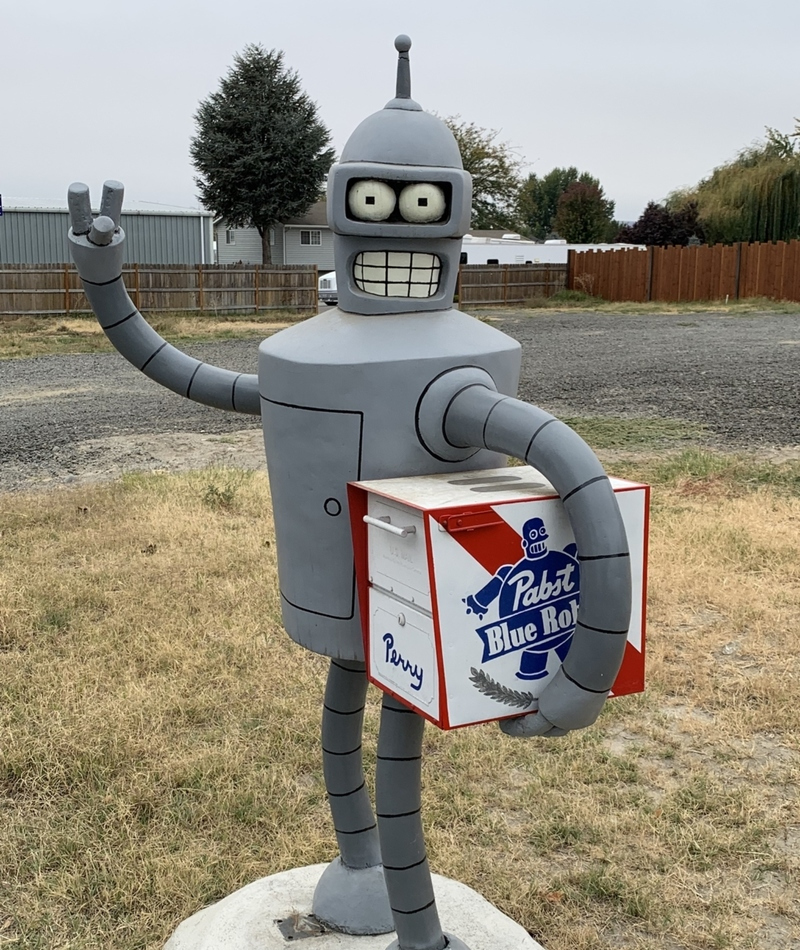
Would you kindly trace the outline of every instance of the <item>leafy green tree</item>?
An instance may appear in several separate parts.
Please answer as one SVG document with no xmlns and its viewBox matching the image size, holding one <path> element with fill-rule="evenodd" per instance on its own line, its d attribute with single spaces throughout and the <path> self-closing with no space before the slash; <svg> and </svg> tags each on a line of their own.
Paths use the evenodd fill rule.
<svg viewBox="0 0 800 950">
<path fill-rule="evenodd" d="M 568 168 L 555 168 L 541 178 L 532 172 L 523 183 L 520 190 L 518 201 L 518 209 L 523 228 L 528 235 L 539 240 L 546 240 L 554 231 L 554 222 L 558 207 L 559 199 L 569 186 L 580 179 L 578 169 L 573 166 Z"/>
<path fill-rule="evenodd" d="M 524 231 L 530 236 L 543 241 L 558 231 L 555 223 L 561 198 L 573 184 L 580 183 L 590 188 L 596 187 L 602 193 L 599 180 L 586 172 L 580 172 L 574 165 L 567 168 L 556 167 L 540 178 L 535 174 L 530 174 L 521 187 L 518 200 L 518 214 Z M 604 207 L 605 225 L 596 231 L 598 241 L 610 240 L 619 228 L 613 225 L 614 202 L 604 198 Z"/>
<path fill-rule="evenodd" d="M 471 227 L 477 229 L 514 229 L 518 226 L 516 209 L 521 180 L 520 175 L 524 162 L 508 143 L 497 142 L 498 131 L 484 129 L 455 115 L 443 119 L 456 138 L 465 170 L 473 176 L 473 197 Z"/>
<path fill-rule="evenodd" d="M 557 210 L 553 224 L 557 233 L 569 243 L 600 243 L 606 238 L 609 224 L 613 215 L 614 203 L 605 198 L 603 190 L 595 180 L 590 183 L 578 180 L 571 183 L 559 198 Z"/>
<path fill-rule="evenodd" d="M 261 238 L 263 263 L 271 263 L 269 229 L 288 218 L 304 214 L 321 195 L 321 185 L 334 159 L 334 151 L 328 147 L 331 134 L 318 118 L 316 104 L 302 91 L 299 76 L 284 65 L 282 51 L 267 51 L 259 45 L 249 45 L 234 57 L 234 64 L 220 83 L 219 90 L 201 102 L 195 116 L 197 132 L 191 143 L 190 156 L 199 176 L 195 179 L 202 203 L 235 227 L 256 227 Z"/>
<path fill-rule="evenodd" d="M 696 203 L 708 243 L 758 242 L 800 238 L 800 152 L 794 140 L 800 132 L 785 134 L 767 127 L 765 140 L 745 148 L 732 160 L 718 167 L 705 179 L 682 197 Z"/>
</svg>

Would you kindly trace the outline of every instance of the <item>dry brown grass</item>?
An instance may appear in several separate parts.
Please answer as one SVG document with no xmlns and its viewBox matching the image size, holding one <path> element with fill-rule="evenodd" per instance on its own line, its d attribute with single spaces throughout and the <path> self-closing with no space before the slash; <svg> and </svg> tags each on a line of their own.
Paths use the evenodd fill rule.
<svg viewBox="0 0 800 950">
<path fill-rule="evenodd" d="M 94 316 L 72 317 L 43 315 L 21 316 L 0 315 L 0 359 L 99 352 L 112 352 L 112 348 Z M 162 313 L 147 314 L 149 323 L 169 341 L 175 343 L 229 339 L 262 338 L 309 315 L 286 312 L 264 312 L 240 314 Z"/>
<path fill-rule="evenodd" d="M 133 476 L 112 484 L 30 496 L 0 495 L 0 938 L 2 949 L 159 948 L 178 920 L 259 876 L 335 855 L 321 772 L 317 729 L 326 661 L 293 645 L 280 628 L 268 489 L 263 474 L 210 471 L 177 476 Z M 800 948 L 800 650 L 800 498 L 794 493 L 735 480 L 665 476 L 655 495 L 651 539 L 648 692 L 611 702 L 596 727 L 560 740 L 510 740 L 492 726 L 426 735 L 424 814 L 433 868 L 475 887 L 522 924 L 549 950 L 748 950 Z M 373 760 L 379 694 L 371 690 L 366 759 Z"/>
</svg>

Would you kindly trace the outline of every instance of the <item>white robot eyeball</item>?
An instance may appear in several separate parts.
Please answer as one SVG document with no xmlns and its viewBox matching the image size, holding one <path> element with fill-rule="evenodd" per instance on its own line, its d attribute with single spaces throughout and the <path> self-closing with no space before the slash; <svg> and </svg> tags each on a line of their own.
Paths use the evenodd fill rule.
<svg viewBox="0 0 800 950">
<path fill-rule="evenodd" d="M 387 220 L 395 210 L 397 199 L 394 189 L 385 182 L 370 180 L 363 180 L 353 184 L 349 190 L 347 198 L 349 212 L 356 219 L 362 221 L 379 222 Z"/>
<path fill-rule="evenodd" d="M 446 198 L 444 190 L 437 185 L 428 183 L 414 183 L 403 188 L 399 197 L 399 210 L 403 219 L 410 223 L 431 223 L 437 221 L 444 215 L 446 208 Z"/>
</svg>

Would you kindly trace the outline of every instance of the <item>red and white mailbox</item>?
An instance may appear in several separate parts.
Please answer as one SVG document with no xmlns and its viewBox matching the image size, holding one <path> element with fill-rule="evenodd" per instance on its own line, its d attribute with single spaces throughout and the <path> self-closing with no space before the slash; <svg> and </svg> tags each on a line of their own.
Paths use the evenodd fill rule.
<svg viewBox="0 0 800 950">
<path fill-rule="evenodd" d="M 568 653 L 580 598 L 580 567 L 569 521 L 558 495 L 542 474 L 529 466 L 351 483 L 348 489 L 368 678 L 444 730 L 504 718 L 536 710 L 539 693 Z M 650 486 L 611 478 L 630 546 L 633 588 L 632 614 L 623 664 L 610 695 L 614 696 L 643 691 L 646 578 Z"/>
</svg>

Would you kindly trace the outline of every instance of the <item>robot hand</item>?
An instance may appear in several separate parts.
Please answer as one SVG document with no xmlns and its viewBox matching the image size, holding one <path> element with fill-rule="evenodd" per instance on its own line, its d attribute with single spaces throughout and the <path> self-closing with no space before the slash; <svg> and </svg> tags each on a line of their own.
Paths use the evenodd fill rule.
<svg viewBox="0 0 800 950">
<path fill-rule="evenodd" d="M 68 237 L 72 256 L 82 280 L 95 284 L 106 284 L 120 277 L 122 269 L 125 234 L 119 226 L 124 192 L 124 186 L 118 181 L 108 181 L 104 183 L 99 216 L 94 220 L 92 216 L 89 187 L 82 183 L 74 183 L 69 187 L 68 198 L 71 226 Z"/>
<path fill-rule="evenodd" d="M 594 723 L 600 714 L 608 695 L 608 691 L 587 691 L 568 676 L 562 666 L 544 688 L 539 698 L 539 708 L 536 712 L 499 722 L 501 730 L 508 735 L 517 737 L 540 736 L 554 737 L 564 735 L 574 729 L 581 729 Z"/>
<path fill-rule="evenodd" d="M 512 737 L 526 737 L 541 736 L 551 738 L 565 735 L 569 730 L 556 727 L 537 711 L 516 718 L 501 720 L 499 724 L 501 731 Z"/>
</svg>

